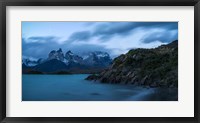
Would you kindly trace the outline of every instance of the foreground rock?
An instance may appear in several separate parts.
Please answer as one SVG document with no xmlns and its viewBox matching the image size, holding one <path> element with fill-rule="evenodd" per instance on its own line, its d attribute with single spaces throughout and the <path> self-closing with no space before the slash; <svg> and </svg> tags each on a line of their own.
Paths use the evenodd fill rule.
<svg viewBox="0 0 200 123">
<path fill-rule="evenodd" d="M 118 57 L 114 59 L 113 63 L 110 67 L 109 69 L 105 70 L 99 74 L 97 75 L 91 75 L 86 78 L 87 80 L 91 80 L 98 81 L 105 83 L 113 83 L 128 84 L 132 84 L 144 86 L 157 87 L 173 87 L 177 88 L 178 86 L 178 42 L 177 40 L 167 45 L 163 45 L 157 48 L 151 49 L 139 49 L 131 50 L 126 54 L 121 55 Z"/>
</svg>

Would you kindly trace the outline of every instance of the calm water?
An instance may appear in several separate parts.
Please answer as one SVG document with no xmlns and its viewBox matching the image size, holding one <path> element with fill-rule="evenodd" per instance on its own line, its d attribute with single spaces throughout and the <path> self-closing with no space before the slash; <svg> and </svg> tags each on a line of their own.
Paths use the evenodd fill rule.
<svg viewBox="0 0 200 123">
<path fill-rule="evenodd" d="M 131 101 L 129 100 L 136 101 L 166 101 L 177 100 L 177 93 L 178 93 L 177 89 L 168 89 L 152 88 L 148 88 L 138 87 L 130 85 L 105 84 L 84 80 L 88 75 L 86 74 L 77 74 L 73 75 L 23 75 L 22 78 L 22 100 L 25 101 Z"/>
</svg>

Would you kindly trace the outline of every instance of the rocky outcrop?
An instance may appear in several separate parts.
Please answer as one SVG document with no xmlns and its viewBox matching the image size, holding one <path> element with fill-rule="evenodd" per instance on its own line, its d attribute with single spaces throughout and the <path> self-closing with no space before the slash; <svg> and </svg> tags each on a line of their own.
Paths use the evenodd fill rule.
<svg viewBox="0 0 200 123">
<path fill-rule="evenodd" d="M 121 55 L 113 60 L 113 62 L 109 69 L 104 70 L 104 71 L 99 74 L 91 75 L 86 78 L 87 80 L 91 80 L 98 81 L 105 83 L 112 83 L 117 84 L 115 83 L 128 84 L 132 84 L 144 86 L 157 87 L 178 87 L 178 41 L 173 41 L 173 42 L 167 45 L 163 45 L 159 47 L 152 49 L 137 49 L 131 50 L 126 54 Z"/>
</svg>

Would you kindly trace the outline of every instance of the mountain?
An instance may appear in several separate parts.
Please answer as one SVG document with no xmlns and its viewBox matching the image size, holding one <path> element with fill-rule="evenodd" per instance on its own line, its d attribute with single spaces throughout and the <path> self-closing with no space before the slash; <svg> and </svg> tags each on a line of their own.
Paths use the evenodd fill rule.
<svg viewBox="0 0 200 123">
<path fill-rule="evenodd" d="M 39 64 L 40 64 L 47 61 L 46 59 L 40 58 L 37 60 L 38 65 Z"/>
<path fill-rule="evenodd" d="M 23 73 L 33 73 L 34 70 L 34 73 L 42 72 L 43 73 L 55 73 L 59 72 L 64 73 L 97 73 L 108 67 L 112 61 L 108 53 L 99 51 L 91 52 L 84 55 L 84 58 L 76 54 L 75 54 L 71 51 L 70 50 L 65 53 L 65 56 L 64 54 L 61 48 L 56 51 L 57 50 L 52 50 L 48 55 L 47 59 L 43 59 L 41 58 L 36 61 L 23 61 L 22 69 Z"/>
<path fill-rule="evenodd" d="M 72 64 L 83 64 L 83 58 L 73 53 L 69 50 L 69 51 L 66 52 L 65 57 L 65 63 L 69 65 Z"/>
<path fill-rule="evenodd" d="M 29 66 L 29 67 L 37 65 L 39 63 L 35 60 L 32 60 L 28 58 L 23 58 L 22 60 L 22 64 L 26 65 L 24 66 Z"/>
<path fill-rule="evenodd" d="M 110 83 L 117 84 L 115 83 L 126 84 L 132 84 L 144 86 L 157 87 L 178 87 L 178 42 L 177 40 L 165 45 L 163 45 L 153 49 L 137 49 L 131 50 L 127 53 L 120 56 L 114 59 L 112 65 L 107 69 L 103 71 L 99 74 L 94 74 L 87 77 L 86 79 L 89 80 L 99 81 L 103 83 Z"/>
<path fill-rule="evenodd" d="M 51 59 L 53 60 L 49 60 L 45 62 L 35 66 L 33 69 L 33 70 L 38 71 L 45 73 L 51 73 L 63 71 L 67 71 L 67 65 L 61 61 L 60 61 L 56 59 Z"/>
<path fill-rule="evenodd" d="M 89 52 L 88 54 L 84 55 L 83 59 L 85 64 L 89 66 L 104 67 L 109 66 L 111 64 L 112 60 L 109 55 L 108 53 L 99 51 L 94 51 L 96 52 Z"/>
<path fill-rule="evenodd" d="M 46 61 L 46 59 L 40 58 L 38 60 L 27 58 L 22 58 L 22 64 L 27 67 L 32 67 L 42 63 Z"/>
<path fill-rule="evenodd" d="M 49 60 L 56 59 L 62 61 L 64 61 L 64 55 L 61 48 L 60 49 L 56 51 L 54 50 L 50 52 L 47 59 Z"/>
<path fill-rule="evenodd" d="M 28 66 L 23 63 L 22 66 L 22 73 L 25 74 L 44 74 L 42 72 L 34 70 L 34 68 L 33 70 L 34 66 Z"/>
</svg>

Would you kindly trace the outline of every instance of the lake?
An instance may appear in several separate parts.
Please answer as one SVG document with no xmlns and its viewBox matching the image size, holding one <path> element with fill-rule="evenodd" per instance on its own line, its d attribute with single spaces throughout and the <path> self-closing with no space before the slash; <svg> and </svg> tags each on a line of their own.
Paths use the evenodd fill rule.
<svg viewBox="0 0 200 123">
<path fill-rule="evenodd" d="M 22 75 L 22 101 L 177 101 L 178 99 L 178 89 L 158 88 L 149 88 L 139 87 L 132 85 L 107 84 L 104 84 L 97 82 L 92 81 L 84 80 L 88 75 L 89 74 L 84 74 L 62 75 L 24 75 L 26 74 Z"/>
</svg>

